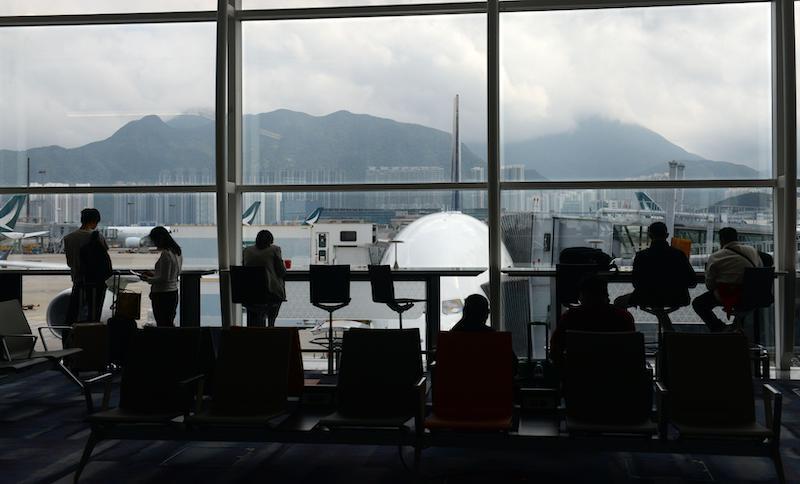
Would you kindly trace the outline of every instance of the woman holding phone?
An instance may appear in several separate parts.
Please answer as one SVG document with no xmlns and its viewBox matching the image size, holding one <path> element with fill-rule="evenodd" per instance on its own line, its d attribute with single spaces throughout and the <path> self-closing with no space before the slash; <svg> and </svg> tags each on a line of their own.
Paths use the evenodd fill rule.
<svg viewBox="0 0 800 484">
<path fill-rule="evenodd" d="M 182 266 L 182 252 L 180 247 L 175 241 L 164 226 L 157 226 L 152 229 L 149 236 L 155 247 L 161 251 L 159 259 L 155 262 L 155 270 L 142 273 L 141 279 L 151 285 L 150 297 L 154 316 L 157 326 L 173 327 L 178 303 L 178 279 Z"/>
<path fill-rule="evenodd" d="M 257 234 L 255 245 L 245 248 L 243 252 L 243 266 L 263 266 L 267 274 L 267 291 L 270 302 L 266 304 L 247 305 L 247 325 L 251 327 L 256 326 L 264 327 L 266 322 L 270 327 L 274 326 L 281 304 L 286 299 L 285 284 L 286 267 L 282 256 L 280 247 L 274 244 L 274 238 L 271 232 L 267 230 L 262 230 Z"/>
</svg>

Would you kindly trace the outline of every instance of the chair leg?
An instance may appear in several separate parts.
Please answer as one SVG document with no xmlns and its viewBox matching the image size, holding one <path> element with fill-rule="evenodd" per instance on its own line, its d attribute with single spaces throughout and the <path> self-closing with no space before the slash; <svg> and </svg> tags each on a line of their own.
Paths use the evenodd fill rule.
<svg viewBox="0 0 800 484">
<path fill-rule="evenodd" d="M 88 463 L 91 457 L 91 455 L 96 444 L 101 440 L 93 429 L 88 439 L 80 460 L 78 467 L 75 472 L 74 478 L 73 482 L 77 484 L 79 480 L 81 474 L 85 467 Z"/>
<path fill-rule="evenodd" d="M 775 446 L 772 453 L 771 457 L 775 466 L 777 478 L 779 483 L 783 484 L 786 482 L 784 470 L 779 446 Z"/>
<path fill-rule="evenodd" d="M 399 320 L 399 329 L 401 329 L 402 331 L 403 327 L 402 312 L 398 312 Z"/>
<path fill-rule="evenodd" d="M 328 351 L 328 375 L 334 375 L 334 335 L 332 323 L 332 316 L 333 312 L 331 310 L 329 313 L 329 327 L 328 342 L 329 346 Z"/>
<path fill-rule="evenodd" d="M 56 361 L 57 369 L 80 388 L 83 392 L 84 386 L 83 382 L 78 378 L 64 365 L 62 361 Z"/>
</svg>

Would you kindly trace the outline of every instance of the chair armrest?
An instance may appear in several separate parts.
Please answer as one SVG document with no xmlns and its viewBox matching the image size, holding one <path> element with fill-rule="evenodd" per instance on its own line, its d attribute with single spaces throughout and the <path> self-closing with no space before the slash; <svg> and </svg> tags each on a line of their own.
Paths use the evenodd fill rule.
<svg viewBox="0 0 800 484">
<path fill-rule="evenodd" d="M 12 361 L 12 355 L 8 349 L 7 344 L 5 340 L 8 338 L 25 338 L 32 339 L 32 343 L 30 348 L 28 354 L 27 358 L 30 359 L 35 349 L 36 342 L 38 339 L 38 337 L 32 334 L 2 334 L 0 337 L 0 341 L 5 357 L 7 361 Z"/>
<path fill-rule="evenodd" d="M 667 436 L 667 425 L 669 414 L 669 394 L 668 390 L 662 382 L 656 380 L 655 385 L 656 408 L 659 436 L 660 440 L 666 440 Z"/>
<path fill-rule="evenodd" d="M 104 373 L 89 379 L 82 381 L 84 394 L 87 407 L 87 411 L 89 414 L 94 413 L 94 405 L 91 390 L 93 385 L 103 383 L 104 385 L 103 398 L 101 406 L 101 410 L 106 410 L 109 406 L 110 397 L 113 374 L 111 373 Z"/>
<path fill-rule="evenodd" d="M 780 432 L 782 420 L 782 393 L 769 384 L 763 384 L 763 394 L 765 414 L 765 420 L 768 427 L 772 430 L 775 441 L 778 442 L 780 438 Z"/>
<path fill-rule="evenodd" d="M 423 375 L 414 386 L 416 391 L 417 397 L 415 412 L 415 428 L 418 438 L 421 438 L 424 431 L 424 424 L 426 404 L 427 384 L 427 378 Z"/>
<path fill-rule="evenodd" d="M 47 329 L 51 331 L 52 335 L 59 339 L 63 338 L 57 334 L 54 330 L 64 330 L 66 331 L 74 329 L 72 326 L 64 325 L 45 325 L 37 328 L 41 340 L 45 351 L 49 351 L 46 341 L 43 334 L 43 330 Z"/>
</svg>

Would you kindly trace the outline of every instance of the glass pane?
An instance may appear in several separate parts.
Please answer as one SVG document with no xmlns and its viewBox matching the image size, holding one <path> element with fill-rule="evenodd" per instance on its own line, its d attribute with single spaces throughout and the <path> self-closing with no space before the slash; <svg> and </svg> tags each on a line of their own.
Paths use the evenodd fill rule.
<svg viewBox="0 0 800 484">
<path fill-rule="evenodd" d="M 685 179 L 765 178 L 771 176 L 771 110 L 770 3 L 744 4 L 510 13 L 501 15 L 501 63 L 503 75 L 501 87 L 502 159 L 506 179 L 582 180 L 587 179 L 670 179 L 669 160 L 685 164 Z"/>
<path fill-rule="evenodd" d="M 325 7 L 335 7 L 356 6 L 379 5 L 417 4 L 436 3 L 446 3 L 455 2 L 459 0 L 242 0 L 242 9 L 269 9 L 292 8 Z"/>
<path fill-rule="evenodd" d="M 0 197 L 0 212 L 16 215 L 6 224 L 12 232 L 4 232 L 0 245 L 0 272 L 8 270 L 22 270 L 25 274 L 23 278 L 23 303 L 26 307 L 26 315 L 33 325 L 63 324 L 72 284 L 63 248 L 63 237 L 79 227 L 81 209 L 95 206 L 102 214 L 98 228 L 108 243 L 113 267 L 117 269 L 152 270 L 159 255 L 147 236 L 154 225 L 167 226 L 183 253 L 183 271 L 217 268 L 217 237 L 215 221 L 215 197 L 213 193 L 160 194 L 89 194 L 31 195 L 29 200 L 23 195 Z M 218 280 L 215 275 L 201 278 L 201 295 L 200 316 L 202 325 L 220 325 Z M 149 297 L 150 287 L 133 275 L 122 275 L 125 288 L 142 294 L 140 325 L 154 322 Z M 113 296 L 107 291 L 102 316 L 103 322 L 111 315 L 110 307 Z"/>
<path fill-rule="evenodd" d="M 138 0 L 134 1 L 126 0 L 3 0 L 0 4 L 0 15 L 5 16 L 32 15 L 98 14 L 113 13 L 160 12 L 194 11 L 203 10 L 216 10 L 216 2 L 212 0 L 171 0 L 167 2 L 162 0 Z"/>
<path fill-rule="evenodd" d="M 729 189 L 641 190 L 503 191 L 502 196 L 502 232 L 504 245 L 510 257 L 510 264 L 503 265 L 542 271 L 536 277 L 508 274 L 503 281 L 504 320 L 507 328 L 514 334 L 515 350 L 521 355 L 527 354 L 528 321 L 549 322 L 551 331 L 555 324 L 554 271 L 561 251 L 568 247 L 595 247 L 610 255 L 622 273 L 631 270 L 636 252 L 648 247 L 647 226 L 656 221 L 664 221 L 676 237 L 690 241 L 690 261 L 697 271 L 702 271 L 710 253 L 719 249 L 718 230 L 723 227 L 734 227 L 738 232 L 740 241 L 769 254 L 774 253 L 772 198 L 771 189 Z M 670 314 L 676 328 L 692 331 L 704 331 L 705 325 L 690 305 Z M 638 329 L 654 339 L 656 321 L 654 315 L 632 308 Z M 772 311 L 763 311 L 760 324 L 762 342 L 774 346 Z M 633 291 L 630 283 L 614 282 L 613 276 L 609 285 L 610 300 Z M 542 358 L 545 338 L 544 326 L 534 328 L 534 358 Z M 693 299 L 707 290 L 702 281 L 689 292 Z M 718 309 L 717 315 L 725 320 L 726 316 Z"/>
<path fill-rule="evenodd" d="M 426 313 L 430 310 L 438 311 L 442 329 L 450 329 L 460 317 L 464 299 L 470 294 L 483 292 L 488 280 L 488 228 L 486 224 L 485 191 L 457 191 L 461 212 L 448 211 L 457 196 L 452 192 L 412 192 L 389 192 L 249 193 L 244 195 L 243 205 L 246 209 L 259 201 L 261 210 L 243 229 L 244 246 L 252 245 L 259 231 L 270 230 L 286 261 L 291 261 L 289 273 L 307 269 L 310 264 L 349 264 L 352 272 L 365 277 L 368 264 L 398 265 L 396 271 L 423 269 L 427 272 L 444 270 L 478 268 L 477 275 L 440 278 L 441 297 L 434 310 L 421 301 L 403 315 L 403 327 L 418 328 L 425 344 Z M 286 283 L 286 300 L 281 307 L 276 324 L 302 327 L 305 349 L 320 349 L 309 341 L 325 334 L 328 314 L 310 305 L 308 279 L 290 280 Z M 369 282 L 363 280 L 350 283 L 350 305 L 336 312 L 337 332 L 349 327 L 399 327 L 397 314 L 385 305 L 373 302 Z M 421 279 L 395 282 L 396 297 L 425 299 L 425 285 Z M 324 359 L 324 353 L 314 354 L 317 359 Z"/>
<path fill-rule="evenodd" d="M 453 168 L 454 151 L 460 155 L 461 180 L 473 180 L 485 170 L 486 108 L 485 16 L 474 15 L 269 22 L 248 22 L 243 25 L 244 182 L 251 184 L 374 182 L 423 182 L 446 181 L 456 179 Z M 458 98 L 460 150 L 454 150 L 453 136 L 456 94 Z"/>
<path fill-rule="evenodd" d="M 210 23 L 187 24 L 14 28 L 0 28 L 0 86 L 5 94 L 0 99 L 0 185 L 17 186 L 52 183 L 106 185 L 213 184 L 214 81 L 215 25 Z"/>
</svg>

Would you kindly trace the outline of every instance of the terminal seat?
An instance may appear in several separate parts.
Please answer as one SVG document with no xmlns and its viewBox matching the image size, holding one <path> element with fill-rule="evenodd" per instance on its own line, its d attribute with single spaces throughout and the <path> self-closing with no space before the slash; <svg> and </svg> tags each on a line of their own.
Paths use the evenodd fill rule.
<svg viewBox="0 0 800 484">
<path fill-rule="evenodd" d="M 654 435 L 657 431 L 657 425 L 652 419 L 652 373 L 646 366 L 644 336 L 637 332 L 621 332 L 617 333 L 568 331 L 566 335 L 566 357 L 564 367 L 563 389 L 566 406 L 566 426 L 570 435 L 585 434 L 617 434 Z"/>
<path fill-rule="evenodd" d="M 201 344 L 201 332 L 194 328 L 149 328 L 133 332 L 130 344 L 129 357 L 121 375 L 119 404 L 117 408 L 97 412 L 88 417 L 91 431 L 75 475 L 76 483 L 91 456 L 92 451 L 98 442 L 108 439 L 145 438 L 155 432 L 170 430 L 175 426 L 173 419 L 188 415 L 191 408 L 195 385 L 202 381 Z"/>
<path fill-rule="evenodd" d="M 318 426 L 332 430 L 350 428 L 387 428 L 408 431 L 407 423 L 413 418 L 417 434 L 421 432 L 426 384 L 422 367 L 420 338 L 418 329 L 351 329 L 343 335 L 341 365 L 337 388 L 336 411 L 321 420 Z"/>
<path fill-rule="evenodd" d="M 435 376 L 433 380 L 433 411 L 425 421 L 425 427 L 433 431 L 447 430 L 460 431 L 507 431 L 512 429 L 513 413 L 513 372 L 512 361 L 509 357 L 512 352 L 511 334 L 506 332 L 440 332 L 437 346 Z"/>
<path fill-rule="evenodd" d="M 81 353 L 81 348 L 73 348 L 49 351 L 35 351 L 36 341 L 40 338 L 34 335 L 26 318 L 19 300 L 14 299 L 0 302 L 0 375 L 7 376 L 2 380 L 7 382 L 31 373 L 52 369 L 56 369 L 60 371 L 83 390 L 85 385 L 64 365 L 64 359 Z"/>
<path fill-rule="evenodd" d="M 717 439 L 724 444 L 741 447 L 740 452 L 772 457 L 780 482 L 784 482 L 783 468 L 779 451 L 782 395 L 770 385 L 763 385 L 765 420 L 763 425 L 757 421 L 755 414 L 755 399 L 750 364 L 749 345 L 745 335 L 741 333 L 667 333 L 664 337 L 664 368 L 658 388 L 662 411 L 660 426 L 660 436 L 667 439 L 669 428 L 677 430 L 677 441 L 690 441 L 694 439 Z"/>
<path fill-rule="evenodd" d="M 202 395 L 197 394 L 195 414 L 186 418 L 186 423 L 192 426 L 221 425 L 226 426 L 271 427 L 278 423 L 276 417 L 288 415 L 288 406 L 290 357 L 297 330 L 292 328 L 237 328 L 223 331 L 221 335 L 220 348 L 215 368 L 215 385 L 210 404 L 202 408 Z"/>
</svg>

